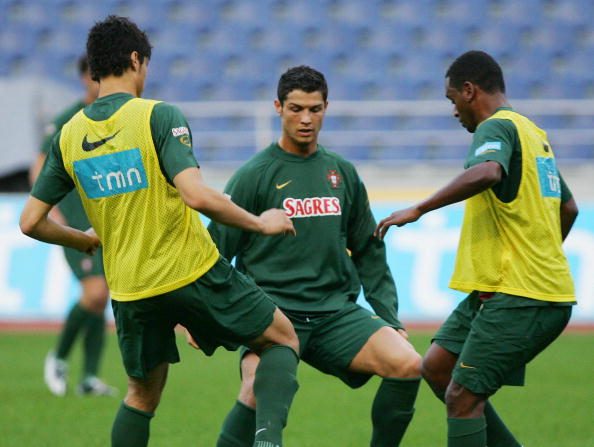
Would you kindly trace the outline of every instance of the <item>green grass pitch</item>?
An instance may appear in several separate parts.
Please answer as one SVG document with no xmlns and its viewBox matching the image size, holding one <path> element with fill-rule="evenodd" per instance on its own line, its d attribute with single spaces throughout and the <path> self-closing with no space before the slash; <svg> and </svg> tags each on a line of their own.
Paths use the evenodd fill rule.
<svg viewBox="0 0 594 447">
<path fill-rule="evenodd" d="M 80 351 L 75 351 L 71 364 L 70 394 L 64 398 L 52 397 L 43 385 L 42 372 L 44 355 L 55 340 L 56 334 L 31 334 L 1 333 L 0 338 L 0 447 L 85 446 L 108 446 L 111 423 L 119 404 L 119 398 L 80 398 L 73 391 L 78 379 L 80 366 Z M 529 366 L 526 388 L 503 388 L 492 401 L 512 430 L 526 447 L 594 447 L 594 334 L 566 333 Z M 180 335 L 178 342 L 183 362 L 171 367 L 168 383 L 160 406 L 151 426 L 151 447 L 214 447 L 220 424 L 235 399 L 238 387 L 237 354 L 219 350 L 211 359 L 192 350 Z M 285 437 L 285 445 L 295 447 L 363 447 L 369 445 L 370 429 L 370 407 L 378 382 L 376 378 L 360 390 L 349 390 L 336 379 L 323 375 L 303 363 L 299 370 L 300 389 L 295 399 Z M 403 443 L 404 447 L 437 447 L 446 446 L 445 409 L 431 394 L 427 386 L 423 383 L 417 403 L 417 412 Z M 109 334 L 102 376 L 111 384 L 118 386 L 123 394 L 126 382 L 114 334 Z M 410 338 L 422 354 L 428 346 L 430 334 L 413 332 Z"/>
</svg>

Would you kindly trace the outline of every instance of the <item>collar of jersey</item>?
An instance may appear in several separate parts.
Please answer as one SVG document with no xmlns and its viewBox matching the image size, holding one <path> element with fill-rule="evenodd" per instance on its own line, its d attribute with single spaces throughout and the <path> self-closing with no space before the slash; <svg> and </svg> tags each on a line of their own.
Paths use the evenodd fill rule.
<svg viewBox="0 0 594 447">
<path fill-rule="evenodd" d="M 513 107 L 503 106 L 502 107 L 498 107 L 495 112 L 496 114 L 499 111 L 513 111 Z"/>
<path fill-rule="evenodd" d="M 134 96 L 128 93 L 115 93 L 97 99 L 91 104 L 84 109 L 84 114 L 90 119 L 94 121 L 102 121 L 108 119 L 126 103 L 130 100 L 134 98 Z"/>
<path fill-rule="evenodd" d="M 317 145 L 317 150 L 312 154 L 307 157 L 302 157 L 285 151 L 276 143 L 272 143 L 272 149 L 273 153 L 276 157 L 287 161 L 299 163 L 304 163 L 313 160 L 317 159 L 324 150 L 323 146 Z"/>
</svg>

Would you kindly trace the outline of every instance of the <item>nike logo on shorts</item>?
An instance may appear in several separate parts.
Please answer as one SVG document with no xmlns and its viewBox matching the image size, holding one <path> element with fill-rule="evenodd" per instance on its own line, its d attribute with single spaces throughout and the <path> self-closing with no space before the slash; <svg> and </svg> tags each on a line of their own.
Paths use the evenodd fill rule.
<svg viewBox="0 0 594 447">
<path fill-rule="evenodd" d="M 476 369 L 476 367 L 472 366 L 470 366 L 463 363 L 465 362 L 460 362 L 460 366 L 461 368 L 470 369 Z"/>
</svg>

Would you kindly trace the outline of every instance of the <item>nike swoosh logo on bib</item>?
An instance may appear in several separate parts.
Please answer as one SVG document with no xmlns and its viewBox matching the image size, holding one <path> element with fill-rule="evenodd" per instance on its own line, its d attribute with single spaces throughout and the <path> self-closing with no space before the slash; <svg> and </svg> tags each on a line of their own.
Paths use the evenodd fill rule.
<svg viewBox="0 0 594 447">
<path fill-rule="evenodd" d="M 110 136 L 104 138 L 100 140 L 93 142 L 89 142 L 87 139 L 87 135 L 85 135 L 84 139 L 83 137 L 82 146 L 83 151 L 92 151 L 98 148 L 115 137 L 120 131 L 117 131 L 116 133 Z"/>
</svg>

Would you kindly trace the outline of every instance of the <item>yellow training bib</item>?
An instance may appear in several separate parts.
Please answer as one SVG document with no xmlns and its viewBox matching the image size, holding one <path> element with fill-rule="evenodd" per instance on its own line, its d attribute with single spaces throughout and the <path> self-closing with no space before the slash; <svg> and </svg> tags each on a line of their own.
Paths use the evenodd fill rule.
<svg viewBox="0 0 594 447">
<path fill-rule="evenodd" d="M 451 288 L 469 293 L 475 290 L 490 292 L 501 292 L 545 301 L 564 302 L 575 301 L 573 282 L 568 263 L 562 248 L 560 220 L 561 191 L 560 180 L 553 153 L 545 132 L 525 117 L 513 111 L 500 110 L 488 119 L 504 119 L 512 121 L 517 129 L 522 153 L 522 178 L 516 199 L 508 203 L 501 202 L 490 188 L 467 200 L 454 273 L 450 282 Z"/>
<path fill-rule="evenodd" d="M 131 301 L 163 294 L 191 283 L 208 271 L 219 258 L 218 251 L 196 212 L 185 205 L 176 188 L 169 184 L 162 172 L 153 142 L 150 124 L 151 113 L 156 101 L 135 98 L 127 102 L 106 121 L 92 121 L 81 110 L 62 129 L 60 147 L 65 168 L 73 180 L 79 193 L 89 220 L 102 242 L 105 272 L 112 299 L 119 301 Z"/>
</svg>

